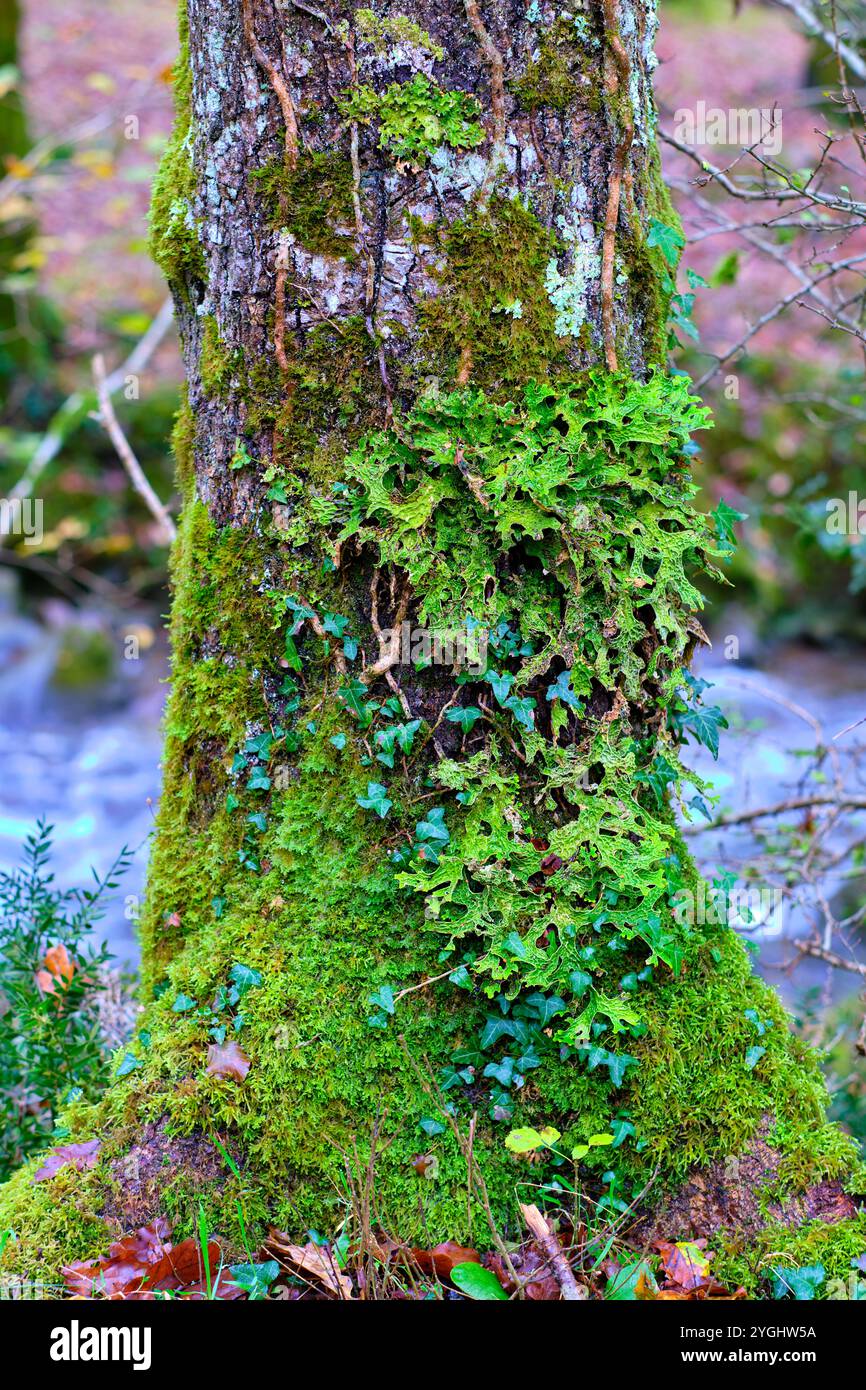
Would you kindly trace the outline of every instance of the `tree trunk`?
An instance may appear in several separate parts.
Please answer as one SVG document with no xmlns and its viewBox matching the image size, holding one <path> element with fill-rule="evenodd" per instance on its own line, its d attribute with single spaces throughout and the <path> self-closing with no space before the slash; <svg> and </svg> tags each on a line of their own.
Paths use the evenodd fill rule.
<svg viewBox="0 0 866 1390">
<path fill-rule="evenodd" d="M 762 1251 L 814 1252 L 843 1274 L 864 1243 L 862 1222 L 842 1188 L 855 1169 L 852 1144 L 826 1121 L 817 1058 L 791 1037 L 776 995 L 752 973 L 739 939 L 707 911 L 670 807 L 700 794 L 677 757 L 686 735 L 713 737 L 714 720 L 682 673 L 700 630 L 696 582 L 731 550 L 727 522 L 693 510 L 688 441 L 707 415 L 664 364 L 678 228 L 660 178 L 651 87 L 655 11 L 637 0 L 602 0 L 563 16 L 541 0 L 409 0 L 398 13 L 321 11 L 298 0 L 189 0 L 177 77 L 178 125 L 154 190 L 152 245 L 175 293 L 189 387 L 174 439 L 185 501 L 173 569 L 173 683 L 166 728 L 165 779 L 143 928 L 146 1026 L 101 1107 L 69 1114 L 74 1135 L 104 1140 L 97 1168 L 30 1187 L 26 1172 L 7 1186 L 2 1220 L 20 1232 L 17 1259 L 50 1266 L 105 1246 L 104 1221 L 130 1227 L 164 1211 L 186 1226 L 201 1200 L 222 1236 L 236 1240 L 235 1184 L 213 1143 L 218 1136 L 239 1166 L 247 1214 L 293 1231 L 337 1229 L 374 1156 L 374 1220 L 401 1239 L 490 1241 L 485 1203 L 502 1233 L 516 1230 L 518 1199 L 547 1176 L 575 1179 L 571 1150 L 606 1132 L 616 1146 L 589 1146 L 576 1169 L 588 1195 L 615 1211 L 638 1196 L 666 1235 L 726 1233 L 726 1269 L 755 1286 Z M 505 1136 L 522 1126 L 559 1130 L 554 1152 L 511 1153 Z"/>
</svg>

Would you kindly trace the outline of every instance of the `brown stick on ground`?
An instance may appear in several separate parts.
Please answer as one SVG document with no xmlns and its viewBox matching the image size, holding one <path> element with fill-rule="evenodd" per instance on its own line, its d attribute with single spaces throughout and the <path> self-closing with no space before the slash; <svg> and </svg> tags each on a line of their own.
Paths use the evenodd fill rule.
<svg viewBox="0 0 866 1390">
<path fill-rule="evenodd" d="M 299 129 L 294 104 L 286 80 L 276 65 L 263 50 L 256 35 L 252 0 L 242 0 L 243 24 L 246 39 L 255 60 L 265 73 L 280 105 L 285 129 L 286 160 L 290 170 L 294 170 L 298 163 L 300 143 Z M 287 250 L 282 239 L 277 253 L 276 272 L 274 330 L 274 351 L 281 371 L 286 372 L 289 366 L 284 343 L 285 327 L 286 282 L 288 273 Z"/>
<path fill-rule="evenodd" d="M 564 1301 L 584 1301 L 588 1297 L 586 1289 L 578 1283 L 567 1258 L 556 1236 L 550 1229 L 545 1218 L 536 1206 L 519 1204 L 519 1209 L 530 1232 L 543 1251 L 549 1262 L 555 1279 L 559 1286 Z"/>
<path fill-rule="evenodd" d="M 615 70 L 611 89 L 612 93 L 622 92 L 622 135 L 614 151 L 608 188 L 608 196 L 603 239 L 601 282 L 602 327 L 607 368 L 611 371 L 618 371 L 614 319 L 614 266 L 616 233 L 619 215 L 623 177 L 634 136 L 634 126 L 629 93 L 631 63 L 619 33 L 618 0 L 603 0 L 607 41 L 614 59 Z"/>
</svg>

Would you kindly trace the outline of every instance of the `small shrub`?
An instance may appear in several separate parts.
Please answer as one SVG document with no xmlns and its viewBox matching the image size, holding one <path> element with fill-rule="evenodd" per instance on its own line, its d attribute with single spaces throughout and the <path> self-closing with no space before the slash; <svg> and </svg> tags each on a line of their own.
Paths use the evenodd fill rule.
<svg viewBox="0 0 866 1390">
<path fill-rule="evenodd" d="M 26 837 L 21 866 L 9 873 L 0 871 L 0 1180 L 47 1142 L 55 1128 L 56 1111 L 75 1093 L 89 1099 L 99 1093 L 107 1078 L 108 1053 L 100 1028 L 97 1005 L 103 969 L 110 956 L 106 943 L 95 943 L 91 931 L 104 912 L 107 895 L 128 866 L 130 856 L 125 848 L 102 880 L 94 872 L 94 888 L 60 891 L 49 868 L 52 827 L 40 821 L 34 834 Z"/>
</svg>

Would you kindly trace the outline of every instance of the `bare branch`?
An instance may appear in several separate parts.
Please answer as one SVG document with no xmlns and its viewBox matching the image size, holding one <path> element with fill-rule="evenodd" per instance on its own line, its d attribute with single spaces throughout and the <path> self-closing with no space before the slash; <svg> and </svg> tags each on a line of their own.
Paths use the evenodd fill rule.
<svg viewBox="0 0 866 1390">
<path fill-rule="evenodd" d="M 93 358 L 93 369 L 99 407 L 98 419 L 108 434 L 136 492 L 141 496 L 151 513 L 163 529 L 169 542 L 173 542 L 177 535 L 176 527 L 166 508 L 153 489 L 125 436 L 115 414 L 108 388 L 104 359 L 100 353 Z"/>
</svg>

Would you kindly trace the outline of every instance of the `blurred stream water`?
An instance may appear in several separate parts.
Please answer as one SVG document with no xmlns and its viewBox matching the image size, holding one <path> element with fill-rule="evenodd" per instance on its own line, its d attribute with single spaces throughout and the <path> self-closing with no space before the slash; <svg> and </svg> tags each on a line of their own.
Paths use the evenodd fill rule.
<svg viewBox="0 0 866 1390">
<path fill-rule="evenodd" d="M 137 661 L 118 660 L 112 678 L 81 692 L 61 691 L 52 682 L 59 639 L 57 631 L 23 616 L 0 590 L 0 868 L 9 868 L 18 860 L 21 843 L 39 816 L 54 824 L 54 869 L 60 886 L 85 886 L 92 866 L 103 874 L 124 843 L 135 851 L 134 863 L 101 927 L 118 961 L 134 963 L 138 955 L 133 914 L 126 899 L 142 895 L 154 811 L 160 788 L 161 719 L 166 689 L 167 655 L 163 639 Z M 683 760 L 713 783 L 720 798 L 716 812 L 725 813 L 782 800 L 801 788 L 805 762 L 792 751 L 814 746 L 814 732 L 786 705 L 797 703 L 821 720 L 829 737 L 866 715 L 866 664 L 835 652 L 793 645 L 775 648 L 756 665 L 722 659 L 723 639 L 717 639 L 715 651 L 700 654 L 694 670 L 715 687 L 704 698 L 721 706 L 732 727 L 722 734 L 718 763 L 703 748 L 690 746 Z M 748 863 L 755 846 L 751 825 L 722 830 L 701 829 L 690 835 L 690 844 L 707 876 Z M 788 940 L 814 925 L 804 914 L 786 908 L 780 922 L 747 932 L 761 947 L 759 963 L 765 967 L 789 955 Z M 807 961 L 797 971 L 796 992 L 823 981 L 825 966 Z M 838 997 L 857 985 L 856 977 L 837 972 L 832 986 Z M 770 975 L 790 998 L 792 990 L 771 968 Z M 856 742 L 866 727 L 847 736 Z M 115 633 L 118 653 L 123 639 Z"/>
<path fill-rule="evenodd" d="M 120 964 L 137 962 L 138 954 L 133 907 L 126 899 L 142 896 L 154 812 L 160 789 L 161 723 L 168 659 L 162 640 L 137 660 L 118 660 L 110 680 L 78 691 L 58 688 L 53 681 L 63 631 L 21 616 L 0 590 L 0 868 L 7 869 L 19 862 L 22 843 L 40 816 L 54 826 L 52 868 L 60 887 L 87 887 L 92 881 L 91 868 L 104 875 L 124 844 L 135 852 L 131 870 L 123 877 L 100 928 Z M 122 633 L 113 632 L 118 653 L 122 652 Z"/>
</svg>

